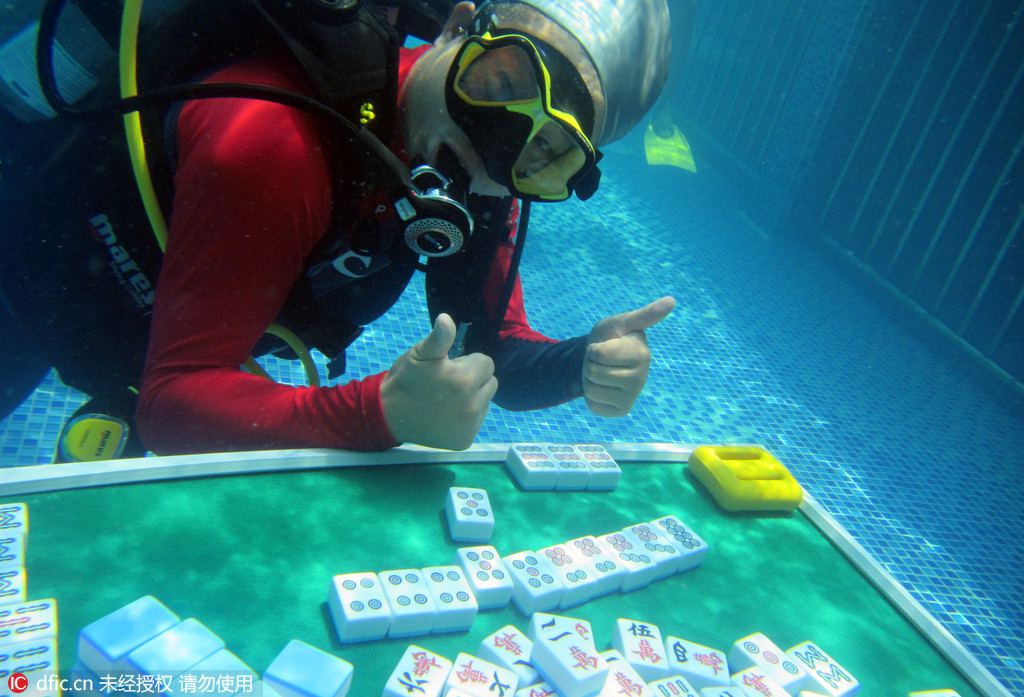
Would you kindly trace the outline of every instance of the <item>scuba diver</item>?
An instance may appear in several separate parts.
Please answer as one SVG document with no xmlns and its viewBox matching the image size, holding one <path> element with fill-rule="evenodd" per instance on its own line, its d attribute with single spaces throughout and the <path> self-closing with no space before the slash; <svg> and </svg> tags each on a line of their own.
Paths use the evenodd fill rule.
<svg viewBox="0 0 1024 697">
<path fill-rule="evenodd" d="M 101 108 L 118 96 L 97 91 L 78 112 L 62 104 L 48 65 L 40 65 L 41 83 L 59 116 L 27 127 L 6 117 L 0 127 L 15 134 L 1 170 L 0 320 L 11 329 L 0 345 L 3 385 L 0 418 L 19 404 L 50 368 L 90 398 L 65 430 L 59 460 L 309 446 L 382 451 L 404 442 L 458 450 L 471 445 L 492 401 L 509 410 L 540 409 L 582 397 L 592 413 L 606 418 L 627 414 L 645 384 L 651 360 L 644 333 L 673 310 L 671 296 L 604 318 L 582 335 L 556 342 L 530 327 L 517 272 L 532 203 L 591 197 L 599 185 L 599 146 L 620 138 L 645 115 L 664 85 L 670 50 L 667 0 L 490 0 L 474 3 L 233 0 L 196 0 L 146 31 L 138 45 L 138 89 L 126 91 L 123 44 L 120 112 L 141 115 L 129 167 L 122 121 Z M 431 331 L 382 373 L 327 387 L 291 387 L 268 380 L 249 356 L 308 357 L 307 346 L 328 356 L 329 378 L 344 374 L 346 346 L 394 304 L 417 270 L 424 270 Z M 425 26 L 436 27 L 434 43 L 405 49 L 403 36 Z M 45 64 L 48 19 L 43 12 L 39 55 Z M 106 425 L 83 453 L 80 446 L 96 422 Z"/>
</svg>

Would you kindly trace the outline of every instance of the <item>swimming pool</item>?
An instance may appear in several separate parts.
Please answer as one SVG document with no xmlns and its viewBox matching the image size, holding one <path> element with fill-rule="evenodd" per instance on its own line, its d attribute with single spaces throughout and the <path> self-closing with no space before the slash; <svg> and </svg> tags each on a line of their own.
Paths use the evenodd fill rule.
<svg viewBox="0 0 1024 697">
<path fill-rule="evenodd" d="M 1024 567 L 1024 517 L 1015 452 L 1023 432 L 1021 417 L 964 372 L 952 352 L 946 354 L 894 318 L 875 297 L 824 259 L 783 235 L 764 232 L 746 218 L 736 194 L 714 176 L 645 167 L 639 146 L 631 140 L 610 155 L 601 194 L 590 202 L 536 207 L 522 273 L 532 326 L 557 338 L 582 333 L 605 314 L 631 309 L 669 292 L 680 302 L 677 311 L 648 334 L 654 358 L 649 386 L 629 418 L 609 420 L 595 418 L 578 402 L 541 412 L 515 413 L 492 408 L 479 441 L 759 442 L 771 449 L 875 558 L 1012 692 L 1024 692 L 1024 588 L 1020 569 Z M 50 378 L 19 410 L 0 424 L 0 459 L 6 464 L 48 462 L 59 426 L 81 400 Z M 394 358 L 428 331 L 421 280 L 415 278 L 400 303 L 362 336 L 349 352 L 347 379 L 387 369 Z M 303 378 L 297 366 L 279 362 L 276 374 L 297 383 Z"/>
</svg>

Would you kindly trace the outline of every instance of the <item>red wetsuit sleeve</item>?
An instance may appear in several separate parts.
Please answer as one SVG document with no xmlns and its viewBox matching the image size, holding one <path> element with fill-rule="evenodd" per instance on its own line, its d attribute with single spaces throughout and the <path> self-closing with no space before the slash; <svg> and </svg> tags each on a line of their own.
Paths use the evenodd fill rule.
<svg viewBox="0 0 1024 697">
<path fill-rule="evenodd" d="M 148 354 L 138 409 L 138 426 L 146 446 L 159 453 L 174 453 L 297 447 L 332 447 L 375 451 L 397 445 L 387 428 L 380 399 L 380 386 L 384 373 L 338 387 L 308 388 L 279 385 L 238 369 L 281 308 L 308 255 L 328 228 L 331 208 L 330 168 L 319 123 L 303 112 L 266 101 L 235 99 L 189 101 L 183 108 L 177 123 L 178 153 L 173 212 L 166 253 L 159 279 Z M 309 92 L 305 79 L 294 67 L 252 61 L 228 68 L 210 77 L 211 81 L 253 82 Z"/>
</svg>

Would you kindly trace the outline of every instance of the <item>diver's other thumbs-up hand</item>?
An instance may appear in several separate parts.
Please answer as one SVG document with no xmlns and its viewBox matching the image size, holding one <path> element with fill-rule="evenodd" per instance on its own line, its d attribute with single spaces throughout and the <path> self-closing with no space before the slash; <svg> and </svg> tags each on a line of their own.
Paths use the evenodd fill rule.
<svg viewBox="0 0 1024 697">
<path fill-rule="evenodd" d="M 588 408 L 597 415 L 610 417 L 627 415 L 646 383 L 651 357 L 644 331 L 662 320 L 675 309 L 676 301 L 670 296 L 665 296 L 639 309 L 611 316 L 596 323 L 590 333 L 582 374 L 584 395 Z"/>
<path fill-rule="evenodd" d="M 436 319 L 430 334 L 407 351 L 394 363 L 381 385 L 381 397 L 386 423 L 397 441 L 453 450 L 464 450 L 471 445 L 482 424 L 498 384 L 494 374 L 494 364 L 490 357 L 477 353 L 452 359 L 447 355 L 455 340 L 456 330 L 452 317 L 441 313 Z"/>
</svg>

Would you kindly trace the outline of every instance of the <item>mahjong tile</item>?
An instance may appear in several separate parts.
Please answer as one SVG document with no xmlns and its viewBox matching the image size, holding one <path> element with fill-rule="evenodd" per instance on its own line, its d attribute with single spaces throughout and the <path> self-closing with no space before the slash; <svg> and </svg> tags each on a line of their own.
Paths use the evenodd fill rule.
<svg viewBox="0 0 1024 697">
<path fill-rule="evenodd" d="M 332 654 L 298 640 L 291 640 L 272 662 L 265 672 L 263 681 L 283 697 L 345 697 L 350 689 L 353 673 L 352 664 Z"/>
<path fill-rule="evenodd" d="M 585 556 L 578 556 L 571 554 L 571 547 L 567 544 L 560 544 L 538 550 L 538 554 L 543 556 L 554 570 L 557 577 L 565 589 L 561 599 L 559 607 L 563 609 L 573 607 L 585 602 L 594 596 L 598 578 L 596 571 L 592 565 Z"/>
<path fill-rule="evenodd" d="M 514 672 L 479 657 L 464 653 L 460 653 L 455 660 L 446 683 L 446 694 L 451 695 L 453 690 L 463 691 L 468 697 L 495 697 L 500 694 L 510 695 L 515 693 L 518 687 L 518 678 Z"/>
<path fill-rule="evenodd" d="M 440 633 L 469 630 L 478 614 L 478 602 L 461 566 L 454 565 L 423 568 L 422 572 L 430 591 L 437 612 L 432 633 Z"/>
<path fill-rule="evenodd" d="M 533 646 L 533 642 L 517 628 L 512 625 L 506 625 L 483 639 L 478 650 L 477 656 L 513 671 L 519 679 L 521 685 L 530 685 L 540 681 L 540 677 L 530 661 Z"/>
<path fill-rule="evenodd" d="M 685 571 L 696 567 L 702 564 L 707 554 L 708 548 L 706 542 L 676 516 L 665 516 L 650 522 L 661 534 L 673 540 L 682 553 L 682 557 L 677 568 L 677 572 Z"/>
<path fill-rule="evenodd" d="M 572 556 L 585 558 L 590 563 L 595 572 L 596 582 L 593 587 L 593 597 L 597 597 L 620 589 L 627 573 L 626 568 L 621 562 L 616 552 L 607 544 L 592 536 L 584 536 L 564 543 Z"/>
<path fill-rule="evenodd" d="M 655 680 L 670 675 L 669 662 L 666 654 L 664 641 L 659 627 L 652 623 L 632 619 L 618 618 L 612 640 L 612 644 L 633 667 L 644 680 Z"/>
<path fill-rule="evenodd" d="M 449 533 L 452 540 L 458 542 L 485 542 L 490 539 L 494 528 L 494 515 L 486 490 L 482 489 L 461 487 L 450 487 L 445 507 Z"/>
<path fill-rule="evenodd" d="M 850 697 L 859 691 L 860 683 L 852 674 L 814 643 L 810 641 L 805 641 L 787 650 L 786 654 L 799 666 L 804 669 L 808 677 L 803 686 L 804 690 L 819 692 L 834 697 Z"/>
<path fill-rule="evenodd" d="M 656 578 L 663 578 L 676 574 L 683 559 L 682 548 L 678 546 L 674 540 L 659 531 L 654 525 L 647 523 L 640 523 L 625 528 L 634 534 L 641 542 L 644 550 L 648 553 L 657 565 Z"/>
<path fill-rule="evenodd" d="M 437 610 L 428 585 L 419 569 L 399 569 L 378 572 L 378 578 L 391 610 L 391 620 L 388 630 L 388 638 L 398 638 L 427 634 L 432 631 Z"/>
<path fill-rule="evenodd" d="M 190 668 L 225 647 L 224 641 L 197 619 L 189 618 L 168 629 L 129 653 L 124 662 L 131 674 L 146 675 L 167 675 L 174 676 Z"/>
<path fill-rule="evenodd" d="M 603 446 L 595 444 L 576 445 L 576 451 L 588 465 L 590 474 L 587 485 L 587 490 L 598 491 L 607 491 L 615 489 L 621 477 L 622 471 L 619 465 Z"/>
<path fill-rule="evenodd" d="M 57 638 L 57 605 L 55 599 L 46 599 L 19 603 L 0 605 L 0 645 L 30 641 L 34 641 L 41 638 Z"/>
<path fill-rule="evenodd" d="M 410 645 L 405 651 L 385 685 L 382 697 L 408 697 L 408 695 L 417 695 L 421 697 L 440 697 L 444 688 L 453 663 L 443 656 L 416 645 Z"/>
<path fill-rule="evenodd" d="M 634 697 L 654 697 L 655 694 L 644 680 L 630 663 L 626 661 L 618 650 L 612 649 L 599 654 L 606 662 L 608 666 L 608 673 L 604 686 L 597 697 L 620 697 L 625 694 Z"/>
<path fill-rule="evenodd" d="M 507 606 L 512 596 L 513 584 L 508 572 L 494 546 L 482 546 L 458 548 L 455 562 L 462 567 L 477 599 L 480 610 L 494 609 Z"/>
<path fill-rule="evenodd" d="M 125 673 L 128 669 L 126 658 L 133 651 L 179 623 L 181 619 L 153 596 L 144 596 L 88 625 L 80 631 L 78 642 L 78 658 L 86 668 L 99 675 Z"/>
<path fill-rule="evenodd" d="M 612 549 L 617 558 L 617 563 L 625 569 L 625 574 L 622 579 L 621 591 L 628 592 L 646 586 L 654 580 L 658 571 L 656 563 L 638 538 L 628 531 L 619 531 L 596 537 Z"/>
<path fill-rule="evenodd" d="M 506 466 L 513 479 L 519 484 L 522 489 L 529 491 L 554 489 L 558 476 L 558 469 L 553 459 L 541 445 L 528 444 L 530 445 L 513 445 L 509 450 L 506 460 Z"/>
<path fill-rule="evenodd" d="M 667 636 L 665 643 L 671 671 L 684 677 L 698 690 L 711 687 L 728 687 L 730 670 L 725 653 L 719 650 L 673 636 Z"/>
<path fill-rule="evenodd" d="M 528 617 L 537 612 L 547 612 L 558 608 L 565 588 L 546 558 L 536 552 L 527 550 L 502 558 L 510 574 L 514 586 L 512 600 L 521 613 Z"/>
<path fill-rule="evenodd" d="M 328 598 L 328 605 L 340 641 L 344 643 L 381 639 L 386 636 L 391 620 L 391 609 L 376 574 L 371 572 L 363 572 L 337 575 L 333 577 Z"/>
<path fill-rule="evenodd" d="M 580 619 L 536 613 L 531 619 L 530 635 L 534 642 L 534 647 L 531 660 L 538 671 L 563 697 L 585 697 L 599 692 L 604 686 L 608 672 L 607 663 L 599 655 L 594 645 L 593 636 L 589 623 Z"/>
<path fill-rule="evenodd" d="M 558 477 L 555 484 L 555 490 L 586 490 L 591 472 L 586 461 L 582 458 L 573 445 L 545 444 L 544 448 L 554 461 L 558 471 Z"/>
<path fill-rule="evenodd" d="M 763 633 L 755 633 L 735 641 L 728 654 L 729 669 L 734 672 L 756 667 L 768 675 L 789 692 L 802 685 L 806 677 L 806 672 L 780 648 Z"/>
</svg>

